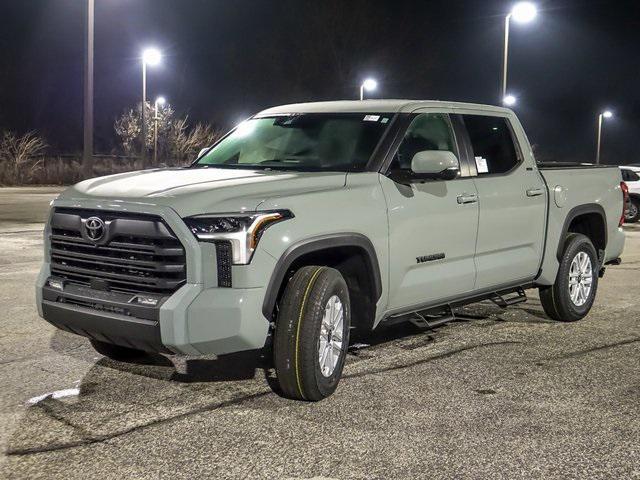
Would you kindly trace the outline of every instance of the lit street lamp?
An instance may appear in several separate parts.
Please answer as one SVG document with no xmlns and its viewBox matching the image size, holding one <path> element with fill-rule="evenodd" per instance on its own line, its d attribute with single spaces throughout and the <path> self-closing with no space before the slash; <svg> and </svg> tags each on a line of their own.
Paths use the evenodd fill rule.
<svg viewBox="0 0 640 480">
<path fill-rule="evenodd" d="M 83 121 L 84 125 L 83 138 L 83 160 L 82 165 L 84 178 L 91 177 L 93 156 L 93 99 L 94 67 L 94 26 L 95 0 L 87 0 L 87 12 L 86 37 L 85 53 L 84 76 L 84 106 Z"/>
<path fill-rule="evenodd" d="M 507 95 L 503 97 L 503 102 L 505 106 L 514 106 L 517 102 L 517 98 L 513 95 Z"/>
<path fill-rule="evenodd" d="M 161 96 L 156 99 L 154 107 L 155 107 L 154 124 L 154 166 L 157 166 L 158 140 L 158 107 L 165 104 L 167 100 Z"/>
<path fill-rule="evenodd" d="M 598 119 L 597 143 L 596 164 L 600 164 L 600 155 L 601 149 L 602 131 L 603 119 L 609 119 L 613 117 L 613 113 L 607 110 L 599 114 Z"/>
<path fill-rule="evenodd" d="M 527 2 L 520 2 L 515 5 L 505 19 L 505 30 L 504 51 L 503 68 L 502 91 L 502 98 L 507 99 L 507 85 L 508 63 L 510 21 L 512 19 L 519 23 L 528 23 L 534 20 L 537 15 L 537 10 L 534 4 Z"/>
<path fill-rule="evenodd" d="M 360 100 L 362 101 L 364 98 L 364 93 L 365 91 L 370 92 L 376 90 L 377 86 L 377 81 L 373 79 L 369 78 L 365 80 L 364 81 L 360 87 Z"/>
<path fill-rule="evenodd" d="M 143 168 L 146 166 L 146 102 L 146 75 L 147 65 L 152 66 L 156 66 L 161 62 L 162 58 L 161 52 L 154 48 L 148 48 L 143 51 L 142 56 L 142 80 L 143 84 L 142 95 L 142 110 L 141 114 L 142 122 L 141 134 L 142 138 L 142 147 L 141 156 Z"/>
</svg>

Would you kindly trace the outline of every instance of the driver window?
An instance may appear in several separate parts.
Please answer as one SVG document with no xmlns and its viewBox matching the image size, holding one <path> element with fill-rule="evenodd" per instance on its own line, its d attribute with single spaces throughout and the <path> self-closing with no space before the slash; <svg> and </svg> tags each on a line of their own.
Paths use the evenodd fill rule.
<svg viewBox="0 0 640 480">
<path fill-rule="evenodd" d="M 410 170 L 413 157 L 418 152 L 427 150 L 448 151 L 455 153 L 453 134 L 449 123 L 447 114 L 439 113 L 425 113 L 419 115 L 412 121 L 394 158 L 391 165 L 391 170 Z"/>
</svg>

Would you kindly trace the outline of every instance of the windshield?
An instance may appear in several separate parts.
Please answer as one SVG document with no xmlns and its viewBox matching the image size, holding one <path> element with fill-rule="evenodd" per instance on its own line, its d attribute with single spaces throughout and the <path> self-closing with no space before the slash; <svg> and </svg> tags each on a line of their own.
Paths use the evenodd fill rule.
<svg viewBox="0 0 640 480">
<path fill-rule="evenodd" d="M 392 114 L 354 114 L 350 113 L 340 114 L 303 114 L 256 118 L 245 121 L 195 162 L 194 167 L 252 168 L 297 170 L 306 171 L 358 171 L 363 169 L 369 160 L 391 121 Z"/>
</svg>

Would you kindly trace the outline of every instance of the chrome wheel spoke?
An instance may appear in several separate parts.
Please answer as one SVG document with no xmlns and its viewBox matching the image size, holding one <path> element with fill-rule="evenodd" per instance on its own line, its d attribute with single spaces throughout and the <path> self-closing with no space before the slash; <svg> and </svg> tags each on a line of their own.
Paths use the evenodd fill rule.
<svg viewBox="0 0 640 480">
<path fill-rule="evenodd" d="M 577 306 L 581 306 L 588 302 L 591 291 L 594 278 L 593 268 L 591 259 L 586 252 L 579 252 L 572 261 L 570 267 L 568 283 L 569 293 L 571 301 Z"/>
<path fill-rule="evenodd" d="M 318 344 L 318 356 L 321 373 L 327 378 L 332 375 L 340 359 L 342 353 L 344 322 L 344 306 L 338 295 L 333 295 L 327 302 L 320 328 L 320 338 Z"/>
</svg>

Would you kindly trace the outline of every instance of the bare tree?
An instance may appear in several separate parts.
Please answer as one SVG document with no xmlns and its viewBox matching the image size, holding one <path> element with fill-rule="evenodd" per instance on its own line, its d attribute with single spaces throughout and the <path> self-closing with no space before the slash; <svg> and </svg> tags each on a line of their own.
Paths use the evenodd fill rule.
<svg viewBox="0 0 640 480">
<path fill-rule="evenodd" d="M 176 164 L 183 164 L 194 160 L 200 150 L 214 144 L 223 135 L 223 131 L 215 128 L 210 125 L 201 123 L 196 124 L 192 129 L 188 129 L 188 118 L 176 120 L 173 124 L 169 137 L 169 143 L 171 147 L 171 156 Z"/>
<path fill-rule="evenodd" d="M 116 133 L 120 140 L 120 144 L 127 155 L 135 155 L 140 149 L 141 125 L 142 125 L 141 114 L 142 103 L 141 102 L 134 108 L 129 109 L 115 120 L 114 127 Z M 175 112 L 169 104 L 159 106 L 158 113 L 158 127 L 159 149 L 167 151 L 166 142 L 175 121 Z M 152 149 L 154 145 L 154 137 L 155 107 L 147 101 L 145 107 L 146 108 L 145 117 L 147 125 L 146 132 L 147 132 L 145 141 L 147 149 Z"/>
<path fill-rule="evenodd" d="M 190 129 L 187 118 L 176 118 L 174 109 L 170 105 L 166 105 L 158 111 L 158 157 L 161 165 L 182 165 L 193 159 L 201 149 L 211 145 L 222 136 L 223 132 L 208 124 L 199 123 Z M 114 128 L 120 140 L 121 145 L 125 153 L 129 155 L 134 155 L 140 150 L 141 110 L 141 103 L 134 109 L 129 109 L 115 121 Z M 147 104 L 148 112 L 146 117 L 148 120 L 146 146 L 150 149 L 153 145 L 153 118 L 155 114 L 150 104 Z"/>
<path fill-rule="evenodd" d="M 0 138 L 0 164 L 3 168 L 3 178 L 6 183 L 19 184 L 30 178 L 33 174 L 41 165 L 41 159 L 36 158 L 43 154 L 48 145 L 42 138 L 32 131 L 20 136 L 12 132 L 5 131 Z"/>
</svg>

